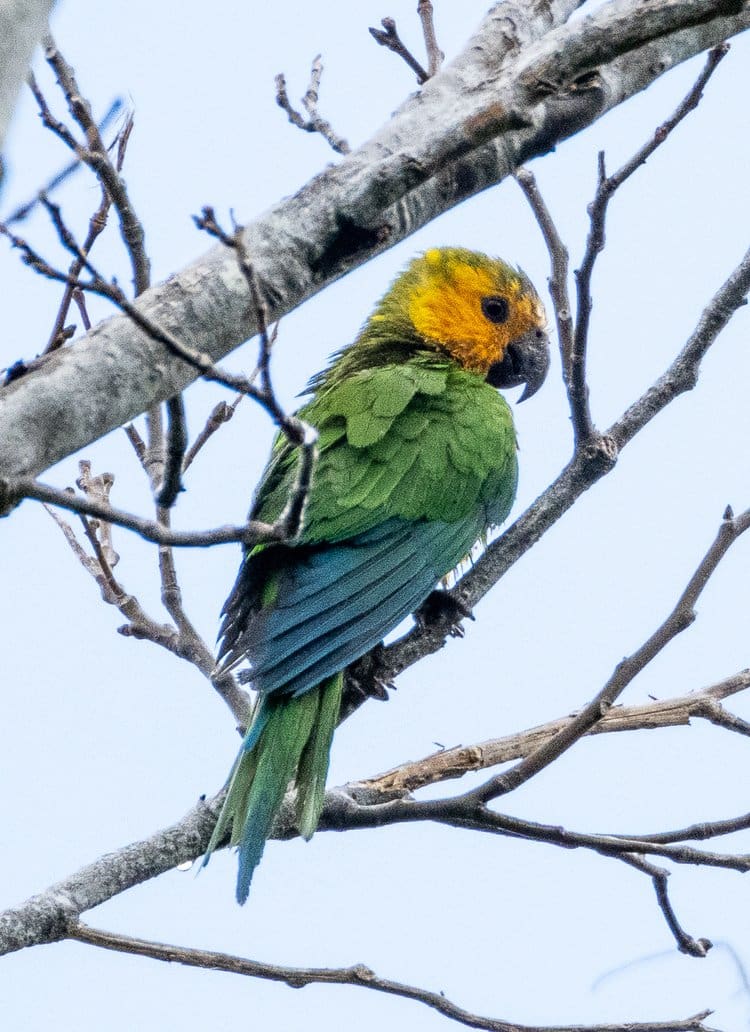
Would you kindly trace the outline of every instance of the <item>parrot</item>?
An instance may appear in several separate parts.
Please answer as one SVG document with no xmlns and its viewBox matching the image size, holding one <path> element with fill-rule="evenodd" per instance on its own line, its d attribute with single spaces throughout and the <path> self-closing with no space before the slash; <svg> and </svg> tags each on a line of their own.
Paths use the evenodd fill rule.
<svg viewBox="0 0 750 1032">
<path fill-rule="evenodd" d="M 317 432 L 317 455 L 299 532 L 293 540 L 245 546 L 237 579 L 222 611 L 217 668 L 224 673 L 246 663 L 257 695 L 248 729 L 228 780 L 228 790 L 203 861 L 228 837 L 240 854 L 236 893 L 240 905 L 247 900 L 251 882 L 287 790 L 294 784 L 296 828 L 307 841 L 316 829 L 323 804 L 333 734 L 339 718 L 345 670 L 434 595 L 437 585 L 469 556 L 474 545 L 505 520 L 515 498 L 518 474 L 516 433 L 510 407 L 497 389 L 526 385 L 520 401 L 532 396 L 544 382 L 550 362 L 545 307 L 526 274 L 503 261 L 459 247 L 432 248 L 412 260 L 381 299 L 352 344 L 333 355 L 328 367 L 310 380 L 298 417 Z M 292 491 L 299 459 L 296 448 L 279 432 L 254 498 L 249 517 L 271 523 L 282 514 Z"/>
</svg>

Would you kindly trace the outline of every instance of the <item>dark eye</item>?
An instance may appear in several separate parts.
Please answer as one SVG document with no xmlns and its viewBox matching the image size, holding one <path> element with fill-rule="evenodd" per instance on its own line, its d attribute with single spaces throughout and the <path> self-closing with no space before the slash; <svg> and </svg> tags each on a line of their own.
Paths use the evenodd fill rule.
<svg viewBox="0 0 750 1032">
<path fill-rule="evenodd" d="M 481 308 L 484 315 L 490 322 L 498 324 L 504 323 L 507 319 L 509 314 L 509 305 L 507 299 L 501 296 L 490 296 L 482 298 Z"/>
</svg>

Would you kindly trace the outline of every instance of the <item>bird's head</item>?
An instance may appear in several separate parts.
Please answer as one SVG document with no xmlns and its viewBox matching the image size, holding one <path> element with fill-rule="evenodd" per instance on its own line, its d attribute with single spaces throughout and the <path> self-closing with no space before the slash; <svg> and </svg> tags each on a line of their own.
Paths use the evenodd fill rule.
<svg viewBox="0 0 750 1032">
<path fill-rule="evenodd" d="M 521 400 L 531 397 L 543 383 L 549 367 L 549 348 L 544 307 L 532 284 L 524 273 L 503 262 L 480 253 L 458 248 L 435 248 L 414 259 L 394 283 L 370 319 L 370 327 L 377 332 L 378 323 L 406 330 L 424 346 L 448 354 L 463 367 L 483 375 L 494 387 L 503 388 L 526 384 Z"/>
</svg>

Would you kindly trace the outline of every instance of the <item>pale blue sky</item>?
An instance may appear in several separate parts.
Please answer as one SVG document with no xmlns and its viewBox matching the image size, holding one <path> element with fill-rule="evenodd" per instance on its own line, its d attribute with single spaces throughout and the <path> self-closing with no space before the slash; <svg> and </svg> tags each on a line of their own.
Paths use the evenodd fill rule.
<svg viewBox="0 0 750 1032">
<path fill-rule="evenodd" d="M 728 951 L 717 949 L 703 962 L 677 954 L 647 880 L 622 864 L 577 852 L 416 825 L 269 846 L 244 910 L 233 903 L 234 857 L 219 854 L 199 878 L 177 871 L 121 896 L 84 917 L 90 924 L 145 937 L 299 965 L 370 964 L 378 973 L 438 990 L 468 1009 L 517 1021 L 553 1023 L 679 1018 L 712 1005 L 716 1026 L 734 1032 L 750 1026 L 750 1005 Z M 710 353 L 696 391 L 677 402 L 628 448 L 614 473 L 590 492 L 507 576 L 478 610 L 465 638 L 403 675 L 388 705 L 368 704 L 335 737 L 330 784 L 370 775 L 435 748 L 495 737 L 571 712 L 596 692 L 615 665 L 661 622 L 712 538 L 725 505 L 750 506 L 748 313 L 742 311 Z M 5 712 L 0 728 L 1 905 L 11 905 L 100 855 L 173 821 L 225 779 L 237 742 L 230 715 L 196 671 L 153 646 L 116 635 L 123 618 L 105 606 L 45 512 L 28 502 L 0 525 Z M 407 68 L 371 41 L 366 29 L 390 13 L 415 48 L 420 40 L 413 2 L 250 5 L 222 0 L 206 5 L 61 1 L 53 29 L 99 112 L 120 92 L 135 106 L 136 122 L 125 173 L 145 227 L 156 281 L 208 248 L 189 217 L 207 203 L 247 220 L 336 158 L 321 140 L 290 127 L 274 102 L 273 75 L 284 69 L 292 99 L 305 90 L 310 59 L 324 53 L 321 110 L 354 145 L 366 139 L 415 86 Z M 590 374 L 593 416 L 604 427 L 666 366 L 748 244 L 750 40 L 740 38 L 718 70 L 701 107 L 618 195 L 610 214 L 607 249 L 595 272 Z M 347 988 L 283 986 L 172 967 L 69 943 L 33 949 L 3 959 L 0 969 L 3 1026 L 27 1032 L 252 1027 L 380 1030 L 385 1022 L 419 1032 L 450 1028 L 447 1020 L 415 1004 Z M 503 804 L 508 812 L 581 830 L 640 832 L 669 828 L 746 811 L 747 740 L 701 725 L 636 736 L 605 736 L 585 742 Z M 276 380 L 288 405 L 330 352 L 350 340 L 376 299 L 413 252 L 445 243 L 485 250 L 518 262 L 543 289 L 548 259 L 519 188 L 509 182 L 459 207 L 284 319 L 275 356 Z M 701 60 L 684 67 L 533 166 L 575 262 L 581 253 L 599 148 L 614 169 L 669 114 L 697 75 Z M 736 545 L 701 599 L 698 622 L 632 685 L 625 701 L 680 694 L 747 667 L 749 538 Z M 180 526 L 205 526 L 243 519 L 271 437 L 267 419 L 245 404 L 193 467 L 175 517 Z M 672 899 L 688 932 L 727 942 L 750 965 L 750 883 L 736 874 L 681 868 L 671 878 Z M 515 515 L 539 493 L 568 458 L 570 433 L 557 360 L 545 390 L 515 412 L 521 444 L 521 480 Z M 59 292 L 1 250 L 4 328 L 0 367 L 42 350 Z M 66 157 L 24 98 L 9 143 L 5 211 L 31 194 Z M 188 611 L 210 642 L 237 565 L 236 549 L 178 555 Z M 146 486 L 121 431 L 83 452 L 98 468 L 116 472 L 114 502 L 148 511 Z M 122 532 L 116 536 L 122 582 L 159 615 L 154 549 Z M 488 5 L 436 3 L 439 38 L 449 57 L 459 50 Z M 83 176 L 59 193 L 72 224 L 81 231 L 99 195 Z M 196 431 L 220 393 L 201 384 L 186 395 L 190 425 Z M 99 261 L 126 280 L 129 272 L 114 242 L 99 249 Z M 43 219 L 34 218 L 24 231 L 55 253 Z M 47 475 L 63 485 L 76 479 L 75 459 Z M 231 359 L 247 369 L 254 363 L 252 345 Z M 718 843 L 750 851 L 748 836 Z M 750 719 L 750 702 L 740 699 L 730 707 Z M 51 97 L 51 76 L 38 70 Z"/>
</svg>

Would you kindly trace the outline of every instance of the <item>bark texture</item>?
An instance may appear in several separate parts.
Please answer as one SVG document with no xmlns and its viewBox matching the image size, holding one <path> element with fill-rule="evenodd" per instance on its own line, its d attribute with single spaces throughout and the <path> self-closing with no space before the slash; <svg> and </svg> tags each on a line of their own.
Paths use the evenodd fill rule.
<svg viewBox="0 0 750 1032">
<path fill-rule="evenodd" d="M 675 65 L 750 27 L 750 0 L 614 0 L 587 16 L 568 23 L 578 0 L 540 0 L 536 4 L 506 3 L 494 6 L 461 55 L 412 96 L 367 143 L 246 226 L 246 240 L 273 319 L 283 316 L 322 288 L 410 234 L 466 198 L 504 179 L 519 165 L 546 152 L 646 87 Z M 0 480 L 39 472 L 185 387 L 197 372 L 133 326 L 128 318 L 119 316 L 103 322 L 75 344 L 51 355 L 0 391 Z M 138 304 L 150 319 L 217 360 L 252 336 L 257 329 L 245 282 L 233 254 L 219 246 L 140 298 Z"/>
</svg>

